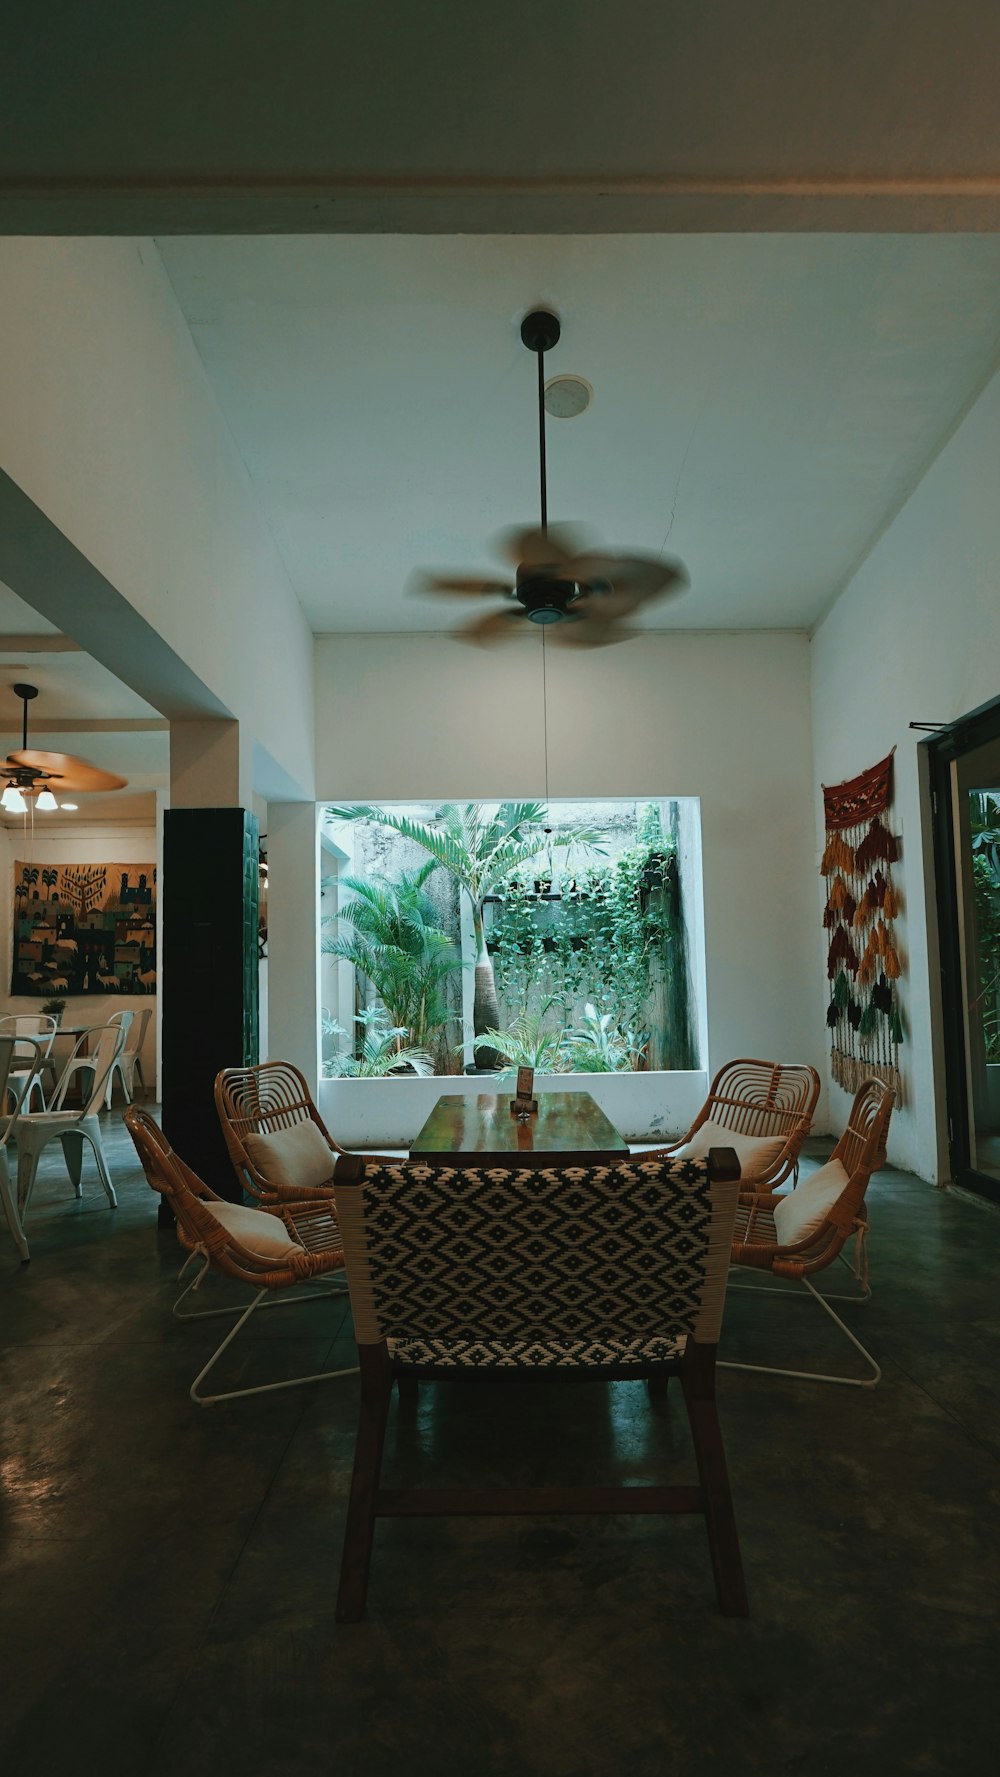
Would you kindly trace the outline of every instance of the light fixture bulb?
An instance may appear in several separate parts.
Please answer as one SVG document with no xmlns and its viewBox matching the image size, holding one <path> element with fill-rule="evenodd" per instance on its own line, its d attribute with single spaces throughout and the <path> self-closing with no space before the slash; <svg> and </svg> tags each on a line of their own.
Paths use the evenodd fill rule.
<svg viewBox="0 0 1000 1777">
<path fill-rule="evenodd" d="M 55 810 L 59 807 L 57 801 L 51 790 L 46 787 L 41 790 L 38 795 L 36 801 L 36 806 L 39 811 L 49 812 Z"/>
<path fill-rule="evenodd" d="M 8 783 L 0 799 L 0 804 L 10 813 L 24 813 L 27 806 L 23 795 L 18 785 Z"/>
<path fill-rule="evenodd" d="M 63 802 L 60 806 L 61 810 L 75 812 L 78 808 L 78 804 L 71 802 Z"/>
</svg>

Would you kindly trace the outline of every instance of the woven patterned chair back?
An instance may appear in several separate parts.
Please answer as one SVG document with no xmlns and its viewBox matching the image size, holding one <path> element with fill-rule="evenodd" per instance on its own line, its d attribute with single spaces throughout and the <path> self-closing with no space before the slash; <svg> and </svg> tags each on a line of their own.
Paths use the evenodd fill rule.
<svg viewBox="0 0 1000 1777">
<path fill-rule="evenodd" d="M 565 1166 L 539 1170 L 429 1166 L 411 1163 L 372 1166 L 355 1159 L 338 1162 L 334 1183 L 357 1338 L 362 1345 L 388 1338 L 409 1340 L 598 1343 L 691 1335 L 704 1344 L 718 1341 L 739 1183 L 711 1180 L 708 1161 L 660 1159 L 621 1166 Z M 360 1184 L 340 1183 L 353 1172 L 363 1174 Z"/>
<path fill-rule="evenodd" d="M 802 1136 L 808 1131 L 820 1091 L 820 1081 L 816 1070 L 804 1064 L 787 1064 L 751 1059 L 738 1059 L 722 1068 L 711 1085 L 708 1099 L 695 1127 L 707 1120 L 718 1122 L 734 1132 L 752 1137 L 789 1136 L 802 1124 Z"/>
</svg>

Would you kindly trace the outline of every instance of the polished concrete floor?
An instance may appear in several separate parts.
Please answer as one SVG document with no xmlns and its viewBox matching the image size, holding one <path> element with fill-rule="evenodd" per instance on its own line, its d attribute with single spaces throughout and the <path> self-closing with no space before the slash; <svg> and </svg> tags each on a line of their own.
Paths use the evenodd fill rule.
<svg viewBox="0 0 1000 1777">
<path fill-rule="evenodd" d="M 173 1236 L 156 1233 L 155 1208 L 116 1115 L 106 1141 L 121 1204 L 112 1214 L 90 1166 L 76 1203 L 59 1160 L 47 1159 L 30 1217 L 31 1265 L 21 1268 L 0 1228 L 3 1549 L 0 1567 L 0 1770 L 5 1776 L 278 1777 L 329 1771 L 339 1777 L 592 1777 L 762 1773 L 994 1777 L 1000 1758 L 993 1692 L 997 1657 L 1000 1343 L 995 1312 L 1000 1259 L 1000 1215 L 974 1200 L 886 1171 L 871 1189 L 874 1301 L 844 1312 L 883 1361 L 884 1381 L 874 1393 L 724 1371 L 719 1393 L 751 1601 L 749 1622 L 725 1620 L 716 1611 L 702 1526 L 695 1520 L 504 1520 L 382 1524 L 377 1531 L 368 1617 L 360 1627 L 337 1627 L 332 1616 L 356 1405 L 354 1378 L 204 1410 L 188 1401 L 187 1386 L 217 1337 L 218 1322 L 182 1327 L 169 1317 L 178 1254 Z M 645 1479 L 690 1473 L 690 1439 L 677 1401 L 650 1401 L 642 1384 L 588 1385 L 570 1390 L 423 1388 L 416 1407 L 392 1408 L 386 1466 L 411 1475 Z M 850 1369 L 852 1354 L 812 1302 L 740 1297 L 728 1304 L 724 1355 Z M 320 1303 L 263 1316 L 222 1377 L 260 1380 L 351 1360 L 351 1324 L 342 1306 Z"/>
</svg>

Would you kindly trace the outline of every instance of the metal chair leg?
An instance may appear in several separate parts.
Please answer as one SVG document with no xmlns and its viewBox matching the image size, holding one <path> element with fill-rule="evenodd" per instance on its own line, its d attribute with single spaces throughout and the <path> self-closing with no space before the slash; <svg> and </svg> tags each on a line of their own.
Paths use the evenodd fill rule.
<svg viewBox="0 0 1000 1777">
<path fill-rule="evenodd" d="M 792 1369 L 784 1367 L 744 1363 L 721 1359 L 716 1363 L 719 1368 L 748 1371 L 869 1389 L 876 1388 L 883 1372 L 875 1359 L 830 1305 L 831 1300 L 843 1300 L 860 1302 L 870 1299 L 871 1291 L 866 1285 L 862 1295 L 827 1297 L 816 1289 L 807 1278 L 799 1280 L 835 1323 L 864 1360 L 871 1373 L 862 1378 Z M 736 1284 L 728 1287 L 750 1294 L 772 1294 L 792 1299 L 794 1291 L 768 1286 L 742 1285 Z"/>
<path fill-rule="evenodd" d="M 6 1151 L 0 1148 L 0 1199 L 11 1235 L 23 1263 L 30 1261 L 30 1253 L 11 1190 Z"/>
<path fill-rule="evenodd" d="M 179 1313 L 180 1304 L 188 1294 L 199 1287 L 210 1267 L 207 1258 L 195 1277 L 182 1291 L 173 1305 L 172 1314 L 181 1322 L 238 1314 L 239 1318 L 195 1378 L 189 1390 L 190 1398 L 203 1407 L 252 1395 L 281 1391 L 294 1386 L 356 1374 L 357 1366 L 292 1378 L 278 1382 L 206 1395 L 199 1392 L 199 1387 L 254 1312 L 261 1308 L 276 1308 L 296 1305 L 304 1301 L 321 1300 L 344 1294 L 344 1289 L 315 1291 L 264 1300 L 270 1293 L 266 1290 L 259 1290 L 248 1305 Z M 181 1268 L 180 1277 L 197 1254 L 191 1253 Z"/>
</svg>

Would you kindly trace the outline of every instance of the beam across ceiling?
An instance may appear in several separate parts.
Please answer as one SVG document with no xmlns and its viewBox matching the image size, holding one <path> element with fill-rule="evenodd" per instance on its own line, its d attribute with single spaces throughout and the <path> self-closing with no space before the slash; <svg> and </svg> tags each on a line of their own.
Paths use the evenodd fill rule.
<svg viewBox="0 0 1000 1777">
<path fill-rule="evenodd" d="M 505 5 L 398 0 L 228 0 L 129 10 L 125 26 L 120 0 L 48 0 L 46 7 L 8 9 L 4 39 L 4 129 L 0 152 L 0 229 L 13 233 L 574 233 L 823 230 L 878 232 L 995 228 L 1000 220 L 1000 111 L 996 103 L 1000 7 L 981 0 L 841 0 L 824 8 L 792 0 L 680 0 L 654 5 L 648 0 L 506 0 Z"/>
</svg>

